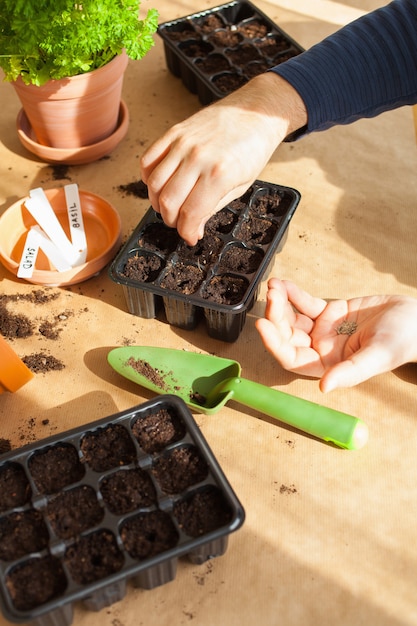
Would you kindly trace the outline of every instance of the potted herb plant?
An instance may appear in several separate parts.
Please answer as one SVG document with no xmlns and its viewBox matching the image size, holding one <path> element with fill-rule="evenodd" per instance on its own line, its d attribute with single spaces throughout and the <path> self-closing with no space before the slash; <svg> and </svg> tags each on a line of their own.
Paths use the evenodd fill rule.
<svg viewBox="0 0 417 626">
<path fill-rule="evenodd" d="M 4 73 L 4 79 L 13 85 L 20 100 L 31 131 L 39 144 L 54 149 L 68 149 L 75 150 L 100 144 L 115 132 L 120 119 L 123 77 L 129 58 L 136 60 L 145 56 L 154 43 L 153 37 L 158 25 L 158 13 L 156 9 L 149 9 L 145 18 L 139 19 L 140 0 L 69 0 L 0 0 L 0 66 Z"/>
</svg>

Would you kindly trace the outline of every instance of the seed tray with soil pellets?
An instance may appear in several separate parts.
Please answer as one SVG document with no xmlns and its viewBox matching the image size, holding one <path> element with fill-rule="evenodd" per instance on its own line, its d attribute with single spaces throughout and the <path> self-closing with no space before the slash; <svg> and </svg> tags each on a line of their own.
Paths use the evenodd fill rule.
<svg viewBox="0 0 417 626">
<path fill-rule="evenodd" d="M 231 2 L 172 21 L 161 24 L 157 31 L 163 41 L 167 67 L 176 77 L 181 78 L 187 89 L 192 93 L 197 94 L 201 103 L 206 105 L 225 96 L 241 86 L 255 76 L 303 52 L 303 48 L 253 4 L 249 0 Z"/>
<path fill-rule="evenodd" d="M 247 311 L 251 309 L 258 296 L 261 282 L 270 272 L 276 253 L 282 251 L 288 232 L 288 227 L 300 200 L 300 194 L 296 189 L 256 180 L 245 194 L 230 203 L 209 219 L 202 239 L 194 246 L 188 246 L 180 237 L 177 231 L 166 226 L 159 215 L 150 208 L 111 264 L 109 271 L 110 278 L 123 287 L 129 313 L 145 318 L 155 318 L 162 312 L 169 324 L 187 330 L 193 330 L 203 318 L 210 337 L 231 343 L 238 338 L 245 324 Z"/>
<path fill-rule="evenodd" d="M 3 615 L 11 622 L 35 623 L 41 626 L 67 626 L 72 623 L 74 603 L 81 601 L 87 609 L 97 611 L 124 598 L 129 581 L 133 586 L 151 589 L 175 579 L 178 558 L 185 556 L 193 563 L 200 564 L 227 551 L 229 533 L 237 530 L 244 522 L 244 511 L 185 403 L 175 396 L 163 395 L 128 410 L 4 454 L 0 464 L 0 596 Z"/>
</svg>

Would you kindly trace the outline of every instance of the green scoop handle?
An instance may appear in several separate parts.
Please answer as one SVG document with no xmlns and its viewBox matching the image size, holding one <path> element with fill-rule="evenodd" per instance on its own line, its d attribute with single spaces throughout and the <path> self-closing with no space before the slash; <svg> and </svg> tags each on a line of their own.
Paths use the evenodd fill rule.
<svg viewBox="0 0 417 626">
<path fill-rule="evenodd" d="M 241 366 L 237 361 L 211 355 L 176 349 L 144 346 L 127 346 L 113 349 L 107 354 L 108 361 L 114 370 L 128 379 L 157 393 L 169 393 L 180 397 L 192 409 L 209 415 L 217 412 L 231 399 L 323 440 L 327 441 L 347 449 L 359 449 L 366 444 L 368 437 L 368 429 L 365 423 L 359 419 L 338 411 L 285 393 L 281 391 L 241 377 Z"/>
<path fill-rule="evenodd" d="M 232 399 L 246 406 L 257 410 L 286 424 L 343 448 L 350 449 L 360 449 L 365 445 L 368 439 L 368 428 L 363 421 L 347 414 L 288 394 L 244 378 L 236 377 L 221 382 L 206 398 L 206 404 L 210 407 L 212 398 L 216 399 L 221 394 L 227 394 L 227 400 Z"/>
</svg>

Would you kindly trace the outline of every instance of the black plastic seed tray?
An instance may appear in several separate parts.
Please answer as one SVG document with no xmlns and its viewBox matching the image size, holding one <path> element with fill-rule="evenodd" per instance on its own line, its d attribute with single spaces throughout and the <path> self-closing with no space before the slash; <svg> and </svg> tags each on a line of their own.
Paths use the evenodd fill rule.
<svg viewBox="0 0 417 626">
<path fill-rule="evenodd" d="M 172 21 L 161 24 L 157 30 L 163 41 L 167 67 L 176 77 L 181 78 L 184 84 L 191 93 L 197 94 L 201 103 L 206 105 L 227 95 L 255 76 L 262 73 L 294 56 L 299 54 L 305 50 L 251 2 L 246 0 L 231 2 Z"/>
<path fill-rule="evenodd" d="M 207 331 L 210 336 L 231 343 L 238 338 L 245 324 L 247 311 L 251 309 L 258 296 L 261 282 L 269 272 L 274 261 L 274 255 L 282 249 L 288 233 L 288 226 L 300 199 L 300 193 L 294 189 L 257 180 L 243 196 L 227 205 L 207 222 L 203 239 L 193 247 L 187 246 L 175 229 L 168 228 L 154 210 L 150 208 L 110 266 L 108 275 L 123 288 L 129 312 L 144 318 L 155 318 L 162 312 L 169 324 L 187 330 L 193 330 L 201 319 L 205 320 Z"/>
<path fill-rule="evenodd" d="M 5 618 L 13 622 L 31 622 L 44 626 L 67 626 L 72 623 L 74 602 L 81 601 L 87 609 L 97 611 L 123 598 L 129 581 L 135 586 L 151 589 L 175 579 L 178 558 L 185 556 L 196 565 L 223 554 L 227 548 L 229 534 L 239 528 L 244 520 L 244 511 L 185 403 L 175 396 L 163 395 L 126 411 L 2 455 L 0 466 L 0 600 Z"/>
</svg>

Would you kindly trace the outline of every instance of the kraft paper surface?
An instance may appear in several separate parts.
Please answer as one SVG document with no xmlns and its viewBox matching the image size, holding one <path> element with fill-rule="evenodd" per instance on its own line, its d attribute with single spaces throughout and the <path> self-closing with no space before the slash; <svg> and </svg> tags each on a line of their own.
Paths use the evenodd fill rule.
<svg viewBox="0 0 417 626">
<path fill-rule="evenodd" d="M 122 289 L 103 271 L 96 277 L 68 288 L 53 288 L 58 297 L 44 306 L 21 299 L 12 303 L 13 312 L 27 314 L 39 328 L 42 321 L 60 319 L 58 337 L 50 340 L 37 331 L 31 337 L 12 340 L 11 344 L 20 357 L 43 351 L 61 361 L 65 368 L 40 374 L 17 392 L 0 395 L 0 437 L 10 440 L 13 448 L 86 424 L 143 402 L 153 395 L 116 375 L 105 362 L 109 348 L 131 344 L 155 345 L 206 352 L 239 360 L 244 377 L 362 418 L 369 425 L 369 443 L 360 451 L 344 451 L 295 431 L 262 414 L 232 402 L 213 416 L 194 415 L 203 433 L 245 509 L 247 518 L 241 529 L 231 535 L 226 554 L 199 566 L 181 558 L 174 581 L 149 591 L 128 585 L 126 598 L 96 613 L 76 604 L 73 626 L 179 626 L 189 624 L 200 626 L 317 626 L 323 624 L 343 626 L 409 626 L 417 624 L 416 584 L 417 576 L 417 476 L 416 366 L 408 365 L 352 388 L 322 395 L 316 380 L 298 377 L 282 370 L 263 348 L 254 323 L 264 312 L 266 281 L 237 341 L 231 344 L 209 338 L 203 323 L 194 331 L 182 331 L 156 319 L 145 319 L 129 314 Z M 333 299 L 388 292 L 417 295 L 416 271 L 417 195 L 417 149 L 411 108 L 406 108 L 280 146 L 258 178 L 298 189 L 302 196 L 282 252 L 276 255 L 271 275 L 291 279 L 315 295 Z M 58 171 L 26 151 L 19 141 L 14 123 L 21 107 L 10 84 L 0 84 L 0 213 L 38 186 L 47 189 L 72 182 L 109 200 L 120 213 L 124 241 L 149 207 L 149 201 L 121 192 L 120 186 L 139 180 L 139 156 L 168 127 L 199 109 L 200 102 L 167 70 L 162 40 L 156 36 L 156 45 L 143 61 L 129 63 L 122 94 L 130 113 L 129 133 L 107 159 Z M 255 4 L 306 49 L 360 14 L 386 3 L 379 1 L 356 2 L 260 0 Z M 161 23 L 216 5 L 203 0 L 143 1 L 141 11 L 156 5 Z M 0 266 L 0 293 L 27 294 L 38 288 L 17 278 Z"/>
</svg>

